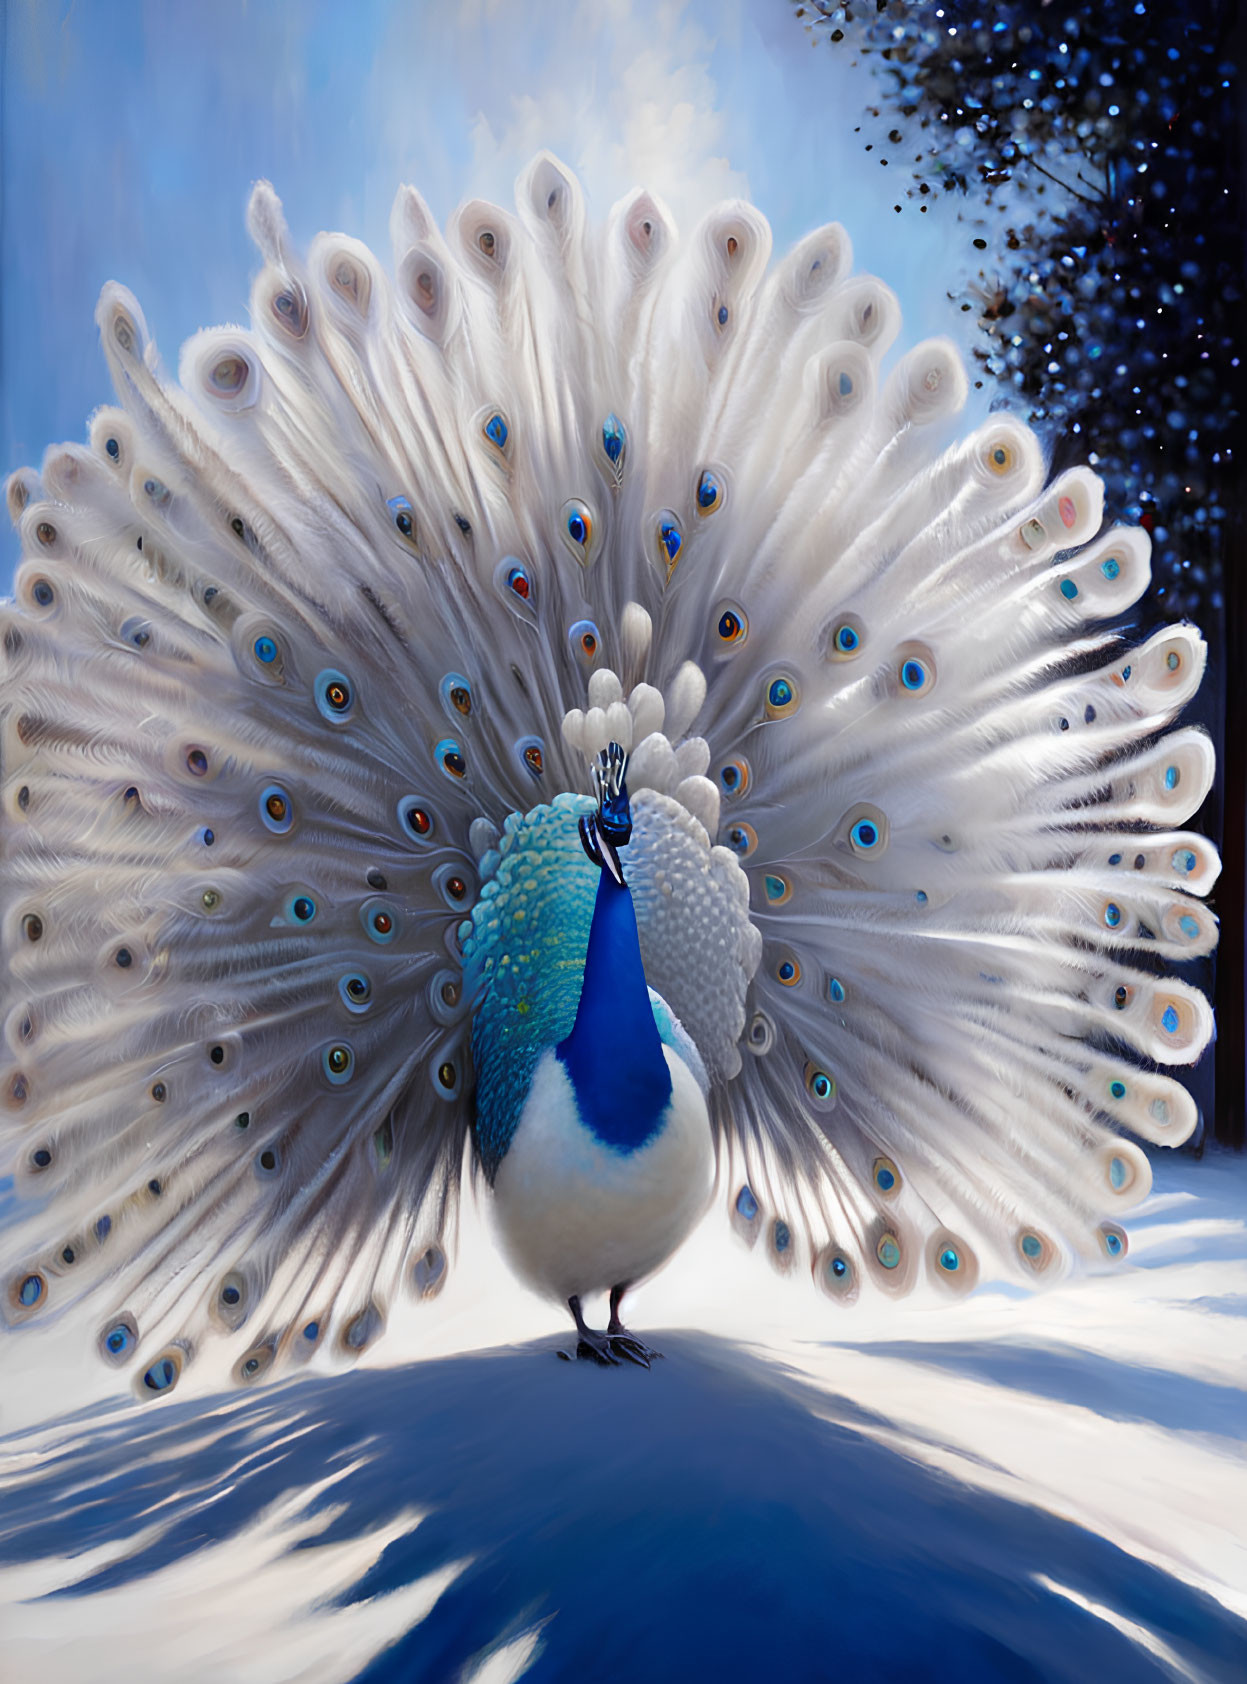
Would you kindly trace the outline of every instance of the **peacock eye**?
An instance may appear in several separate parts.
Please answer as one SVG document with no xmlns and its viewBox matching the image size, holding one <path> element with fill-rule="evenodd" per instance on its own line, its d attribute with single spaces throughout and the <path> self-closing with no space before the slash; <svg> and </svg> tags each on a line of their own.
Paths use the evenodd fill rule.
<svg viewBox="0 0 1247 1684">
<path fill-rule="evenodd" d="M 405 539 L 413 540 L 415 529 L 414 517 L 411 505 L 406 497 L 397 496 L 388 500 L 387 506 L 392 512 L 396 528 Z"/>
<path fill-rule="evenodd" d="M 715 512 L 722 507 L 725 494 L 722 480 L 713 470 L 705 469 L 699 479 L 696 491 L 696 504 L 699 514 L 708 515 Z"/>
<path fill-rule="evenodd" d="M 607 417 L 602 428 L 602 442 L 604 451 L 617 479 L 621 473 L 626 450 L 626 430 L 623 424 L 612 411 Z"/>
<path fill-rule="evenodd" d="M 936 681 L 936 669 L 933 655 L 925 645 L 915 643 L 904 646 L 896 652 L 894 670 L 903 693 L 913 696 L 924 695 L 932 690 Z"/>
<path fill-rule="evenodd" d="M 38 578 L 31 587 L 31 593 L 36 603 L 42 607 L 50 607 L 55 599 L 55 593 L 51 584 L 46 579 Z"/>
<path fill-rule="evenodd" d="M 99 1348 L 102 1356 L 110 1363 L 121 1363 L 133 1352 L 138 1342 L 137 1328 L 131 1316 L 123 1315 L 107 1325 L 99 1335 Z"/>
<path fill-rule="evenodd" d="M 416 796 L 406 796 L 399 801 L 397 810 L 400 826 L 410 835 L 422 841 L 432 835 L 434 827 L 433 816 Z M 380 882 L 372 885 L 384 889 L 384 879 Z"/>
<path fill-rule="evenodd" d="M 1016 458 L 1012 447 L 1003 441 L 997 440 L 988 446 L 985 456 L 986 465 L 991 473 L 998 476 L 1005 474 L 1013 467 Z"/>
<path fill-rule="evenodd" d="M 352 713 L 354 698 L 351 682 L 340 672 L 333 669 L 326 669 L 317 675 L 314 684 L 314 693 L 318 709 L 325 718 L 336 724 L 343 723 Z"/>
<path fill-rule="evenodd" d="M 872 1167 L 872 1179 L 878 1191 L 886 1197 L 894 1197 L 901 1185 L 901 1176 L 894 1162 L 889 1158 L 882 1156 L 876 1159 Z"/>
<path fill-rule="evenodd" d="M 751 767 L 747 759 L 741 755 L 721 765 L 718 774 L 718 780 L 721 791 L 729 798 L 737 798 L 746 794 L 752 781 Z"/>
<path fill-rule="evenodd" d="M 569 629 L 569 642 L 573 653 L 579 663 L 587 668 L 591 666 L 597 657 L 600 645 L 600 636 L 596 624 L 590 620 L 582 620 L 573 624 Z"/>
<path fill-rule="evenodd" d="M 680 525 L 672 513 L 665 512 L 657 518 L 656 531 L 659 560 L 666 569 L 668 580 L 676 565 L 683 542 L 683 535 Z"/>
<path fill-rule="evenodd" d="M 439 690 L 443 705 L 448 713 L 453 713 L 465 718 L 471 715 L 473 708 L 473 697 L 470 683 L 464 676 L 456 672 L 452 672 L 445 675 L 440 683 Z"/>
<path fill-rule="evenodd" d="M 531 593 L 531 582 L 525 569 L 521 567 L 512 567 L 508 572 L 506 582 L 508 587 L 517 596 L 525 601 L 529 600 Z"/>
<path fill-rule="evenodd" d="M 257 661 L 266 666 L 271 666 L 277 662 L 279 650 L 276 641 L 270 636 L 266 634 L 256 638 L 253 643 L 253 653 Z"/>
<path fill-rule="evenodd" d="M 587 549 L 591 542 L 593 530 L 593 521 L 590 511 L 584 503 L 574 500 L 565 505 L 564 516 L 567 534 L 572 543 L 582 550 Z"/>
<path fill-rule="evenodd" d="M 361 919 L 366 933 L 370 939 L 381 945 L 386 945 L 393 941 L 399 932 L 399 926 L 397 914 L 389 903 L 373 901 L 365 904 L 361 911 Z"/>
<path fill-rule="evenodd" d="M 273 295 L 272 310 L 279 324 L 294 337 L 301 338 L 306 331 L 308 324 L 308 313 L 306 301 L 301 288 L 292 282 Z"/>
<path fill-rule="evenodd" d="M 850 656 L 857 653 L 861 644 L 861 636 L 853 625 L 847 622 L 843 622 L 837 626 L 833 635 L 833 647 L 836 653 L 843 656 Z"/>
<path fill-rule="evenodd" d="M 266 828 L 275 834 L 283 835 L 290 831 L 293 821 L 293 810 L 290 797 L 283 787 L 274 784 L 268 786 L 262 791 L 259 802 L 260 817 Z"/>
<path fill-rule="evenodd" d="M 372 986 L 368 977 L 361 972 L 351 972 L 339 978 L 338 987 L 339 996 L 349 1011 L 355 1014 L 363 1013 L 371 1003 L 372 995 Z"/>
<path fill-rule="evenodd" d="M 799 690 L 795 680 L 786 675 L 778 675 L 767 683 L 764 692 L 766 717 L 770 719 L 786 718 L 795 713 L 799 705 Z"/>
<path fill-rule="evenodd" d="M 776 964 L 774 973 L 778 982 L 787 987 L 794 987 L 801 980 L 802 970 L 800 963 L 795 957 L 789 955 L 780 959 Z"/>
<path fill-rule="evenodd" d="M 823 1069 L 811 1063 L 806 1063 L 804 1077 L 807 1093 L 820 1109 L 829 1109 L 834 1105 L 837 1095 L 837 1087 L 834 1078 Z"/>
<path fill-rule="evenodd" d="M 448 776 L 455 780 L 463 779 L 466 774 L 466 760 L 461 746 L 453 739 L 446 738 L 440 741 L 434 748 L 434 759 Z"/>
<path fill-rule="evenodd" d="M 716 633 L 721 644 L 728 647 L 742 644 L 748 636 L 748 621 L 743 611 L 733 606 L 725 606 L 720 610 L 716 623 Z"/>
<path fill-rule="evenodd" d="M 877 845 L 879 841 L 879 830 L 871 820 L 861 819 L 853 826 L 850 833 L 852 843 L 855 849 L 866 852 L 872 851 Z"/>
<path fill-rule="evenodd" d="M 355 1056 L 350 1046 L 345 1043 L 337 1042 L 325 1048 L 322 1055 L 322 1067 L 330 1083 L 336 1086 L 343 1085 L 350 1080 L 354 1070 Z"/>
<path fill-rule="evenodd" d="M 510 435 L 510 430 L 507 420 L 500 411 L 495 411 L 486 419 L 482 430 L 486 440 L 500 452 L 505 451 Z"/>
<path fill-rule="evenodd" d="M 758 845 L 757 833 L 752 826 L 741 821 L 730 826 L 725 833 L 726 845 L 741 858 L 747 858 L 755 851 Z"/>
</svg>

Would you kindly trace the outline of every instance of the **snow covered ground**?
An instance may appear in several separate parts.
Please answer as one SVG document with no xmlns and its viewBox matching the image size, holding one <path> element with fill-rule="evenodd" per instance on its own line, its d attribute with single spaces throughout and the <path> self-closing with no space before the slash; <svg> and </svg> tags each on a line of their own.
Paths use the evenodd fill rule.
<svg viewBox="0 0 1247 1684">
<path fill-rule="evenodd" d="M 519 1292 L 470 1220 L 462 1268 L 435 1305 L 411 1308 L 358 1370 L 229 1396 L 180 1394 L 153 1407 L 98 1402 L 65 1417 L 78 1382 L 55 1340 L 36 1346 L 2 1384 L 5 1421 L 62 1415 L 0 1442 L 0 1673 L 8 1684 L 108 1684 L 135 1676 L 240 1684 L 321 1681 L 738 1679 L 1242 1681 L 1247 1666 L 1247 1159 L 1212 1151 L 1202 1160 L 1160 1157 L 1154 1194 L 1132 1220 L 1130 1263 L 1115 1275 L 1073 1280 L 1038 1298 L 988 1288 L 952 1308 L 864 1299 L 851 1311 L 827 1303 L 803 1280 L 776 1281 L 711 1218 L 663 1275 L 637 1296 L 635 1325 L 698 1329 L 658 1335 L 668 1359 L 647 1373 L 557 1363 L 550 1310 Z"/>
</svg>

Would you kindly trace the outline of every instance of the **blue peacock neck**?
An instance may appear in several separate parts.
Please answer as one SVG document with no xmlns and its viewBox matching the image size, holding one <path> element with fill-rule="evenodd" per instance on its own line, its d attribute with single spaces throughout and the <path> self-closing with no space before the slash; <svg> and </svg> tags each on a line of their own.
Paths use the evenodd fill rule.
<svg viewBox="0 0 1247 1684">
<path fill-rule="evenodd" d="M 639 1149 L 658 1132 L 672 1092 L 671 1078 L 651 1005 L 640 952 L 635 914 L 630 890 L 603 867 L 599 879 L 578 1010 L 572 1032 L 555 1048 L 571 1079 L 582 1121 L 601 1142 L 624 1154 Z"/>
</svg>

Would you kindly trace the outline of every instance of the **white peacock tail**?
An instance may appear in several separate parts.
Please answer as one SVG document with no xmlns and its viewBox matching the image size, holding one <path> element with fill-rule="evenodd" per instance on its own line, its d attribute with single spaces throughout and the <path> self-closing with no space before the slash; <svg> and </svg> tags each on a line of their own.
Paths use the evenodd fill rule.
<svg viewBox="0 0 1247 1684">
<path fill-rule="evenodd" d="M 328 233 L 299 256 L 266 183 L 249 207 L 264 265 L 252 293 L 253 326 L 201 332 L 183 348 L 178 385 L 163 376 L 136 301 L 110 284 L 97 316 L 120 404 L 93 417 L 89 447 L 62 445 L 8 483 L 24 556 L 3 622 L 3 1145 L 23 1206 L 3 1236 L 4 1315 L 12 1326 L 69 1312 L 145 1396 L 166 1390 L 210 1332 L 232 1338 L 240 1381 L 317 1347 L 356 1353 L 377 1335 L 397 1291 L 438 1289 L 474 1124 L 503 1075 L 474 1070 L 463 951 L 479 944 L 524 825 L 550 831 L 525 893 L 572 880 L 589 755 L 613 739 L 630 751 L 638 833 L 628 856 L 648 976 L 697 1043 L 733 1225 L 786 1268 L 801 1253 L 828 1294 L 970 1287 L 983 1269 L 1036 1282 L 1127 1245 L 1117 1217 L 1148 1190 L 1148 1158 L 1121 1134 L 1176 1145 L 1196 1122 L 1192 1099 L 1161 1067 L 1193 1063 L 1212 1033 L 1207 1001 L 1166 967 L 1212 949 L 1215 850 L 1183 827 L 1210 788 L 1213 754 L 1202 732 L 1167 729 L 1199 685 L 1206 649 L 1184 624 L 1127 647 L 1111 626 L 1148 585 L 1147 536 L 1102 525 L 1101 483 L 1079 468 L 1048 484 L 1036 437 L 1003 415 L 942 453 L 929 442 L 967 390 L 955 350 L 935 340 L 878 372 L 900 324 L 894 295 L 851 269 L 845 232 L 820 228 L 771 269 L 768 224 L 749 204 L 723 204 L 682 244 L 661 204 L 638 192 L 590 231 L 575 179 L 542 154 L 518 183 L 518 216 L 472 201 L 440 233 L 415 190 L 397 196 L 393 279 L 357 241 Z M 533 1000 L 556 956 L 518 954 Z"/>
</svg>

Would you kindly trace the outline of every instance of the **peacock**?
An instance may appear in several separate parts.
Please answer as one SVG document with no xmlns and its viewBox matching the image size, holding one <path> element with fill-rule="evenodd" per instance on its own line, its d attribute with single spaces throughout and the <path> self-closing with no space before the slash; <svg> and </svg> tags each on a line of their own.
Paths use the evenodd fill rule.
<svg viewBox="0 0 1247 1684">
<path fill-rule="evenodd" d="M 1207 735 L 1170 726 L 1200 685 L 1206 646 L 1186 623 L 1129 643 L 1115 629 L 1150 578 L 1147 534 L 1104 522 L 1102 484 L 1086 467 L 1047 480 L 1040 441 L 1005 412 L 949 444 L 968 384 L 955 346 L 935 339 L 882 366 L 901 324 L 895 294 L 853 267 L 844 229 L 820 227 L 772 266 L 769 224 L 749 202 L 720 204 L 685 241 L 656 197 L 637 190 L 594 227 L 573 173 L 544 153 L 518 179 L 515 214 L 472 200 L 440 230 L 419 192 L 403 186 L 392 211 L 393 273 L 352 237 L 322 233 L 300 254 L 269 184 L 255 187 L 247 218 L 264 263 L 250 295 L 252 325 L 199 332 L 166 377 L 135 298 L 109 283 L 97 319 L 119 403 L 7 485 L 23 556 L 2 620 L 3 1159 L 18 1210 L 1 1234 L 6 1335 L 64 1316 L 142 1398 L 165 1397 L 208 1340 L 225 1340 L 240 1385 L 327 1352 L 353 1358 L 377 1340 L 400 1293 L 433 1296 L 448 1277 L 465 1187 L 481 1191 L 516 1275 L 572 1312 L 576 1356 L 611 1366 L 657 1355 L 620 1317 L 623 1294 L 669 1259 L 717 1198 L 740 1240 L 842 1306 L 875 1294 L 963 1295 L 985 1275 L 1035 1286 L 1126 1255 L 1122 1216 L 1150 1187 L 1144 1143 L 1177 1146 L 1196 1126 L 1194 1101 L 1166 1068 L 1196 1062 L 1213 1032 L 1208 1001 L 1170 967 L 1213 950 L 1216 850 L 1188 829 L 1215 772 Z M 609 1293 L 607 1327 L 588 1325 L 584 1300 Z"/>
</svg>

